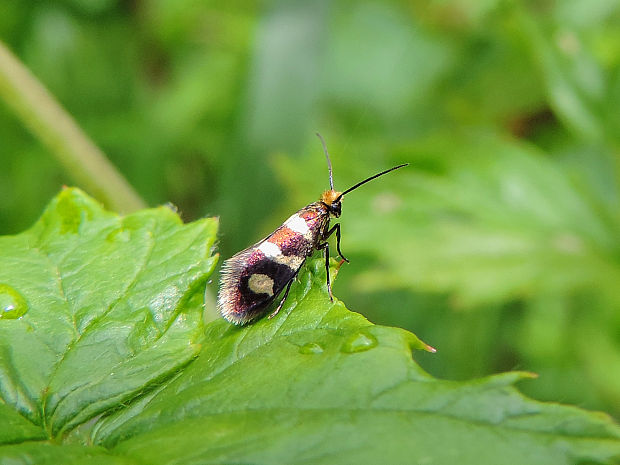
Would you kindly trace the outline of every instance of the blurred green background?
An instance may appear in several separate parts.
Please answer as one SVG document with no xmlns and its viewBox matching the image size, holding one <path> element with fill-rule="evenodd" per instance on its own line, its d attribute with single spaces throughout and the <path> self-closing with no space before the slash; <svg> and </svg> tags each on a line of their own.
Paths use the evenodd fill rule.
<svg viewBox="0 0 620 465">
<path fill-rule="evenodd" d="M 333 291 L 352 308 L 376 323 L 406 327 L 439 350 L 437 354 L 416 354 L 416 359 L 434 376 L 463 380 L 511 369 L 534 371 L 541 377 L 520 387 L 538 399 L 566 402 L 620 416 L 620 4 L 615 0 L 514 1 L 492 0 L 329 1 L 73 0 L 40 2 L 0 0 L 0 38 L 52 92 L 151 206 L 172 201 L 187 221 L 207 215 L 221 216 L 220 250 L 224 259 L 264 236 L 292 212 L 314 200 L 328 184 L 325 162 L 315 130 L 325 135 L 332 158 L 337 189 L 403 161 L 412 164 L 347 196 L 342 208 L 342 249 L 352 263 L 342 267 Z M 0 104 L 0 234 L 16 233 L 31 225 L 60 186 L 76 182 L 6 106 Z"/>
</svg>

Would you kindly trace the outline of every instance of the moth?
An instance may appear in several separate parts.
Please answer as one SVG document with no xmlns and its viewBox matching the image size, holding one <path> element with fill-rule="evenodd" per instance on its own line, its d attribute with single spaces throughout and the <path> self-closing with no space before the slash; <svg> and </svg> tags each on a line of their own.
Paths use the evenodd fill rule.
<svg viewBox="0 0 620 465">
<path fill-rule="evenodd" d="M 231 323 L 241 325 L 249 323 L 265 315 L 271 303 L 285 290 L 277 307 L 268 317 L 272 318 L 278 314 L 288 295 L 292 284 L 307 258 L 317 250 L 324 250 L 328 292 L 332 303 L 333 299 L 329 274 L 329 245 L 328 240 L 335 232 L 337 253 L 344 261 L 349 262 L 340 251 L 341 234 L 340 223 L 336 223 L 330 229 L 330 218 L 340 218 L 342 200 L 345 195 L 366 183 L 390 172 L 408 165 L 401 164 L 369 177 L 342 192 L 334 190 L 331 162 L 324 139 L 318 133 L 328 164 L 330 189 L 323 192 L 318 202 L 311 203 L 295 213 L 271 234 L 257 243 L 239 252 L 225 262 L 222 268 L 217 307 L 222 316 Z"/>
</svg>

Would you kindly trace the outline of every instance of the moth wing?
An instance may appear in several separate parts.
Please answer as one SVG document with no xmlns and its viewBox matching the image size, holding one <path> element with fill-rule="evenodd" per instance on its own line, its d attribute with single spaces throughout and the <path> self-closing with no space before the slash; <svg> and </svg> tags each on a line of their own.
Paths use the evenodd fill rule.
<svg viewBox="0 0 620 465">
<path fill-rule="evenodd" d="M 261 316 L 276 297 L 295 276 L 300 267 L 293 268 L 267 257 L 259 250 L 259 246 L 271 236 L 269 236 L 256 244 L 236 254 L 223 263 L 221 282 L 218 298 L 218 309 L 224 318 L 235 324 L 245 324 Z"/>
</svg>

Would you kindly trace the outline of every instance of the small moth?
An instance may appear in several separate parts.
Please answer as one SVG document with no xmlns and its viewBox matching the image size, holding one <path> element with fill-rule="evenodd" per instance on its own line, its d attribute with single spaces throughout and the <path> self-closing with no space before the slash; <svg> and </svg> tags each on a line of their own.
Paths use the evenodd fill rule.
<svg viewBox="0 0 620 465">
<path fill-rule="evenodd" d="M 283 224 L 267 237 L 225 261 L 223 265 L 217 305 L 219 311 L 225 319 L 240 326 L 249 323 L 265 314 L 269 306 L 286 287 L 284 294 L 277 307 L 268 317 L 273 318 L 280 310 L 288 295 L 290 288 L 306 259 L 312 255 L 315 250 L 324 250 L 328 292 L 333 303 L 329 272 L 329 245 L 327 241 L 332 234 L 336 234 L 338 255 L 345 261 L 350 262 L 343 255 L 340 249 L 341 230 L 339 222 L 330 229 L 330 217 L 338 218 L 341 214 L 341 203 L 343 196 L 372 180 L 409 164 L 401 164 L 374 175 L 341 192 L 334 190 L 331 162 L 324 139 L 317 133 L 322 145 L 328 163 L 330 189 L 322 193 L 319 201 L 309 204 L 288 218 Z"/>
</svg>

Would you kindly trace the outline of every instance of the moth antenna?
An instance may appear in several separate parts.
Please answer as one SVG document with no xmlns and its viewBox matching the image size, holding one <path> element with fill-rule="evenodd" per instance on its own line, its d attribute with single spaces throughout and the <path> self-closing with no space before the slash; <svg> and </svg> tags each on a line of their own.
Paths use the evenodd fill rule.
<svg viewBox="0 0 620 465">
<path fill-rule="evenodd" d="M 317 136 L 320 140 L 322 144 L 323 148 L 327 161 L 329 171 L 330 189 L 334 190 L 333 180 L 332 169 L 331 161 L 329 155 L 326 144 L 323 138 L 320 133 L 316 133 Z"/>
<path fill-rule="evenodd" d="M 362 185 L 368 182 L 388 173 L 395 170 L 409 165 L 409 163 L 404 163 L 383 171 L 368 178 L 360 182 L 349 188 L 340 194 L 333 202 L 338 202 L 344 195 L 356 189 Z"/>
</svg>

